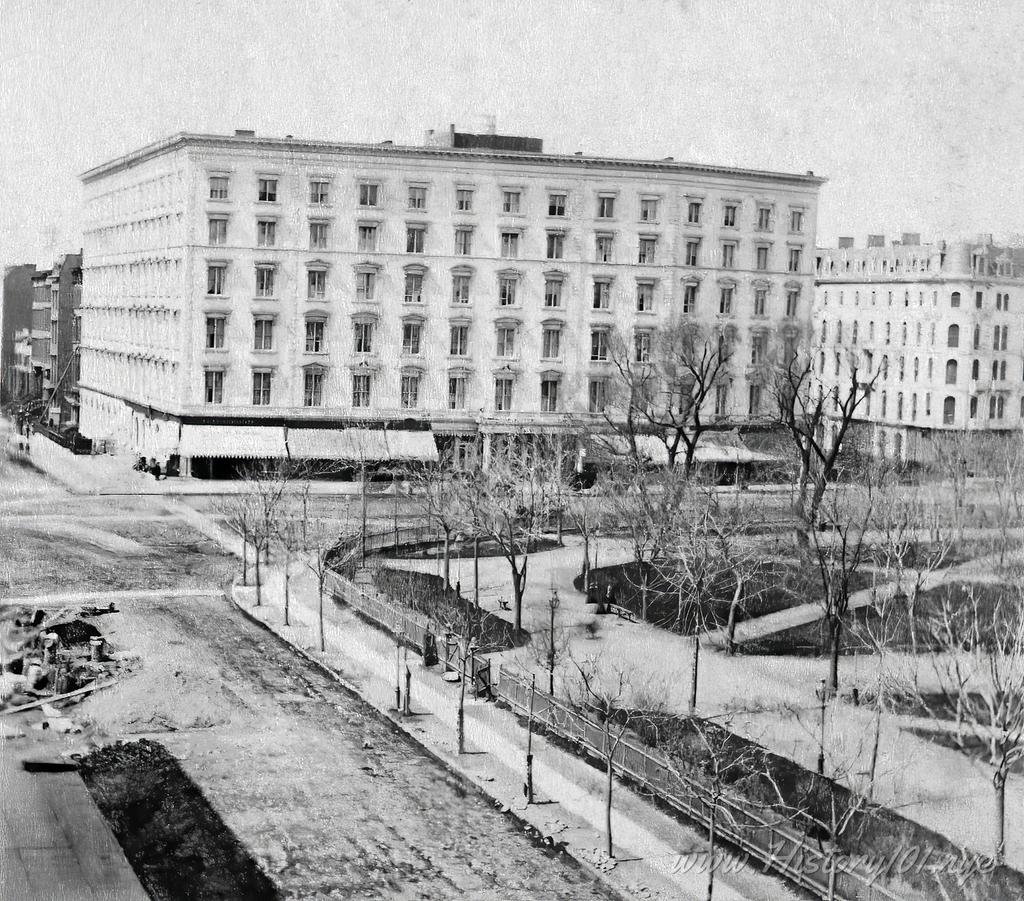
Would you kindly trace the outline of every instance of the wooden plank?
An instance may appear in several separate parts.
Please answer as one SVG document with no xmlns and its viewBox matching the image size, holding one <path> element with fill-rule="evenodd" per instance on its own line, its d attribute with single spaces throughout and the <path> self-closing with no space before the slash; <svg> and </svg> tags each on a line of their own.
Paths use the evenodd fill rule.
<svg viewBox="0 0 1024 901">
<path fill-rule="evenodd" d="M 11 708 L 0 710 L 0 716 L 7 715 L 35 708 L 45 704 L 49 704 L 88 693 L 117 684 L 116 678 L 102 683 L 96 682 L 71 692 L 51 696 Z"/>
</svg>

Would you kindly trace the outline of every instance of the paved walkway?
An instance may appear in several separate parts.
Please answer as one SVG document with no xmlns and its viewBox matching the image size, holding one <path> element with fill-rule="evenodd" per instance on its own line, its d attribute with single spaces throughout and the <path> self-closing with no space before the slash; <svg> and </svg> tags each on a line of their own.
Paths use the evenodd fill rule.
<svg viewBox="0 0 1024 901">
<path fill-rule="evenodd" d="M 149 901 L 147 896 L 108 826 L 77 773 L 27 773 L 22 767 L 23 758 L 48 758 L 58 755 L 61 746 L 55 741 L 35 737 L 33 730 L 27 728 L 28 714 L 3 717 L 4 725 L 25 727 L 26 738 L 0 740 L 0 797 L 3 803 L 0 818 L 0 898 L 11 901 Z"/>
</svg>

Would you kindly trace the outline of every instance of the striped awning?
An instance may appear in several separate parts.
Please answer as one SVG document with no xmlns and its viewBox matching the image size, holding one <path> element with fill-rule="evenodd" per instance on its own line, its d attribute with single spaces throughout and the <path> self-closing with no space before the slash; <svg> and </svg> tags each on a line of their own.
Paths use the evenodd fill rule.
<svg viewBox="0 0 1024 901">
<path fill-rule="evenodd" d="M 698 442 L 694 457 L 696 464 L 771 463 L 781 461 L 780 456 L 750 449 L 740 442 L 719 443 L 704 436 Z M 654 465 L 663 466 L 668 464 L 668 451 L 664 441 L 654 435 L 637 435 L 636 440 L 637 450 L 641 458 Z M 594 458 L 601 459 L 626 456 L 629 452 L 628 439 L 619 435 L 602 435 L 594 439 Z M 685 453 L 685 446 L 680 442 L 676 459 L 681 460 Z"/>
<path fill-rule="evenodd" d="M 289 429 L 287 437 L 288 450 L 292 458 L 334 460 L 354 462 L 399 460 L 410 461 L 436 461 L 438 457 L 433 435 L 430 431 L 371 429 L 299 429 Z"/>
<path fill-rule="evenodd" d="M 211 457 L 257 459 L 285 457 L 286 453 L 283 428 L 279 426 L 194 425 L 184 424 L 181 428 L 179 452 L 184 457 Z"/>
</svg>

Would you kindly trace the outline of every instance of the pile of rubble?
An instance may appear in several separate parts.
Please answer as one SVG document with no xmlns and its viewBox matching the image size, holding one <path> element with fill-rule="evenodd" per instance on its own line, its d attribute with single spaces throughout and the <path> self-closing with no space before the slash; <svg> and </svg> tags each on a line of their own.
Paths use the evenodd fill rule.
<svg viewBox="0 0 1024 901">
<path fill-rule="evenodd" d="M 111 603 L 107 608 L 86 607 L 75 610 L 67 608 L 54 612 L 21 608 L 6 608 L 0 611 L 0 719 L 0 735 L 6 738 L 24 737 L 22 726 L 64 734 L 82 732 L 82 726 L 66 712 L 92 692 L 114 684 L 117 662 L 107 653 L 106 642 L 100 630 L 90 620 L 118 612 Z M 6 717 L 24 712 L 33 715 L 5 721 Z"/>
</svg>

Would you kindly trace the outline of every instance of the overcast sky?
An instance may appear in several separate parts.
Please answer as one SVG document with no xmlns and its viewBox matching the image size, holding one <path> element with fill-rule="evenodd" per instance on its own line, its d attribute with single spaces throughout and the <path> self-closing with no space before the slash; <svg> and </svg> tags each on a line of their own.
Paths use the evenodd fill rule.
<svg viewBox="0 0 1024 901">
<path fill-rule="evenodd" d="M 830 178 L 822 192 L 819 237 L 826 244 L 842 233 L 921 231 L 927 236 L 991 232 L 1004 237 L 1024 231 L 1024 1 L 1012 0 L 521 0 L 0 0 L 0 264 L 36 259 L 80 242 L 79 172 L 175 131 L 230 133 L 237 128 L 323 139 L 419 143 L 424 129 L 448 124 L 482 130 L 484 115 L 495 116 L 499 132 L 541 137 L 549 151 L 676 159 L 814 173 Z"/>
</svg>

